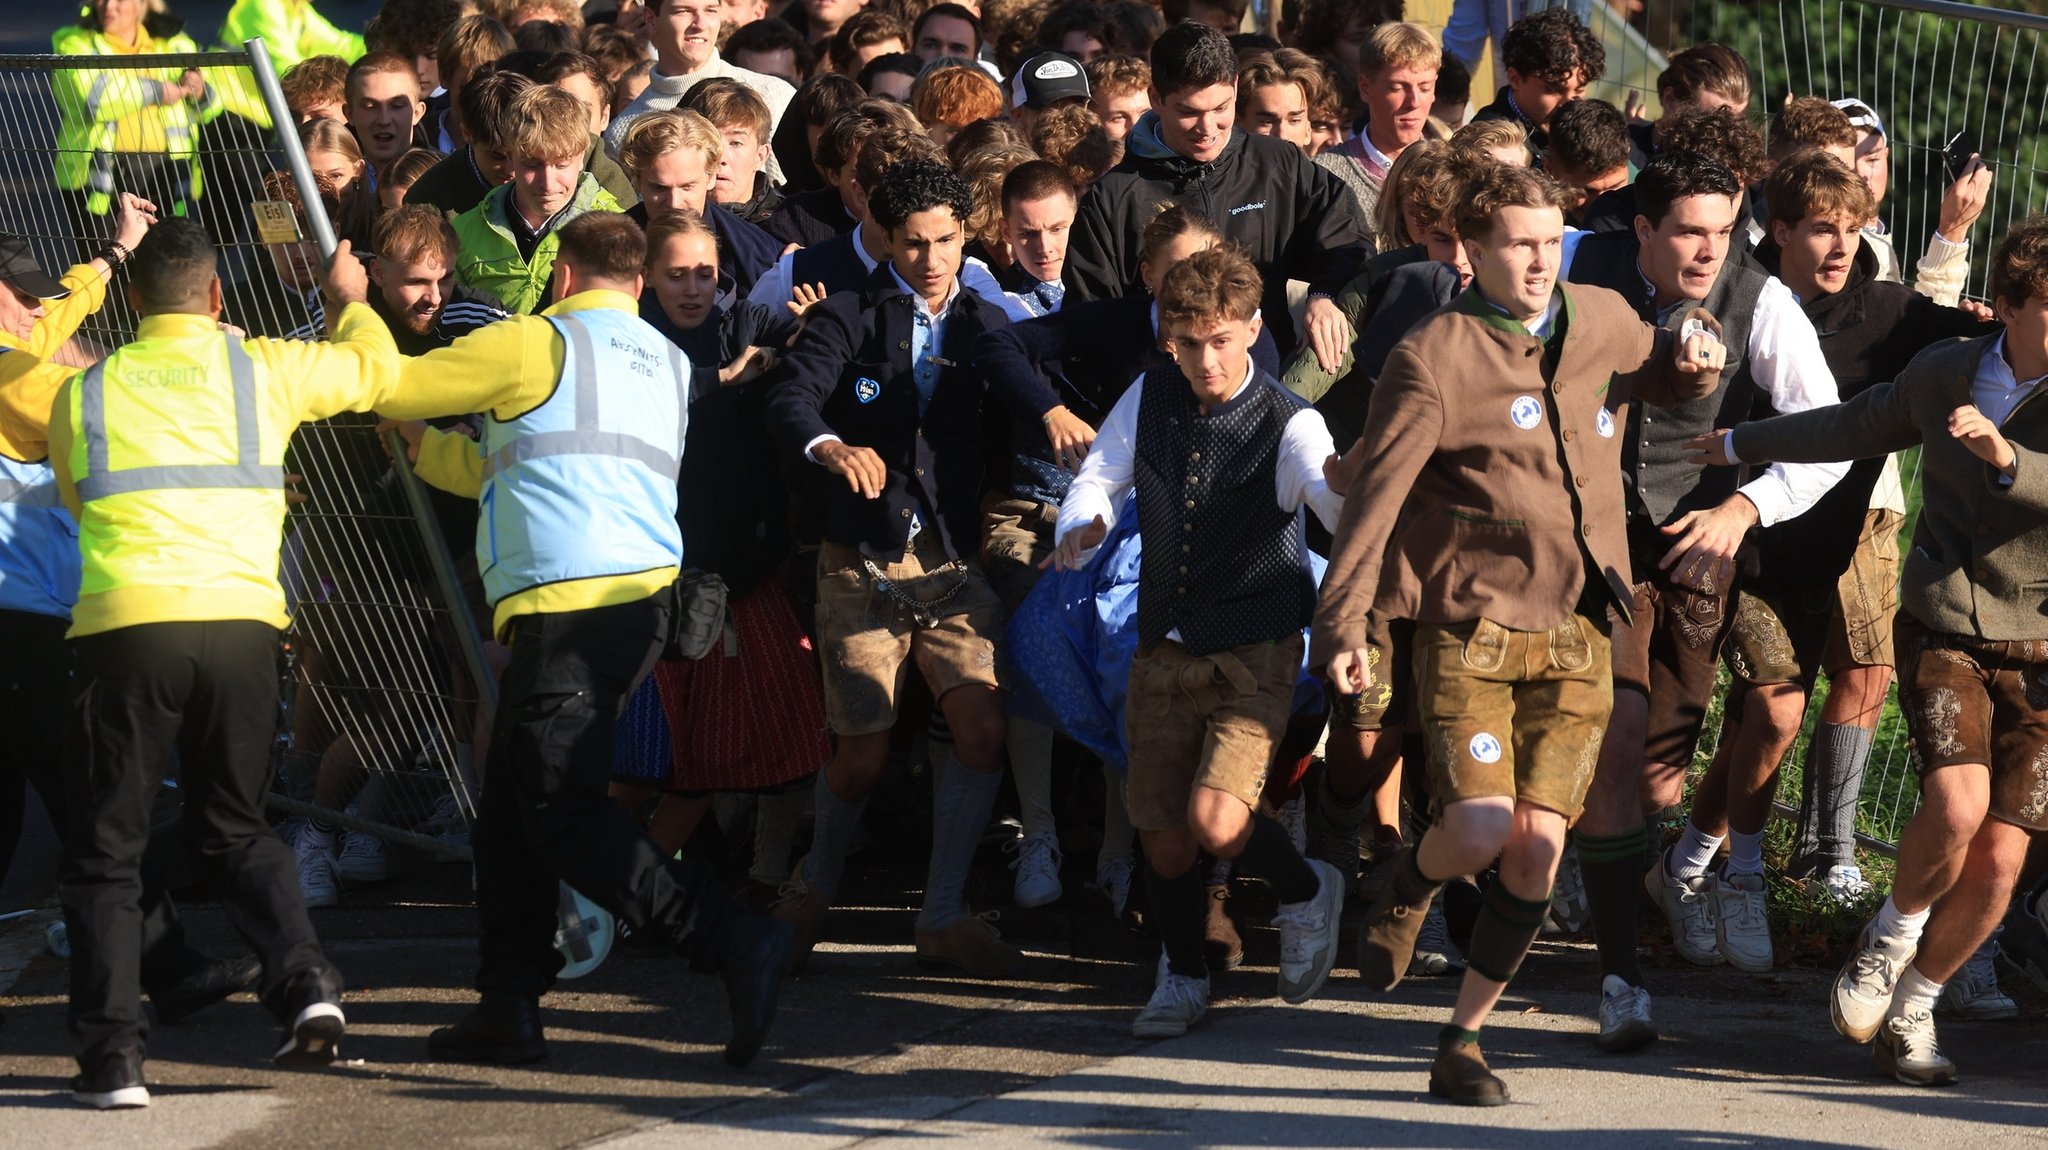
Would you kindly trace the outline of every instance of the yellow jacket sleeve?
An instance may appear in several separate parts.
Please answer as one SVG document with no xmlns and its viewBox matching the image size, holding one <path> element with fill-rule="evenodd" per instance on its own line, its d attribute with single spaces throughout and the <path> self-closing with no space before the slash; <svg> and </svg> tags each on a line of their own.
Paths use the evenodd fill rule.
<svg viewBox="0 0 2048 1150">
<path fill-rule="evenodd" d="M 49 362 L 27 351 L 10 351 L 0 355 L 0 452 L 20 461 L 35 461 L 48 454 L 48 434 L 55 397 L 65 382 L 78 372 L 76 368 Z"/>
<path fill-rule="evenodd" d="M 475 498 L 481 494 L 483 456 L 478 442 L 463 434 L 428 428 L 422 441 L 414 467 L 419 478 L 430 485 L 454 495 Z"/>
<path fill-rule="evenodd" d="M 0 347 L 24 350 L 41 359 L 49 359 L 70 340 L 84 321 L 99 310 L 105 300 L 106 280 L 87 263 L 68 269 L 61 282 L 71 291 L 67 298 L 49 303 L 43 317 L 37 321 L 27 341 L 0 332 Z"/>
<path fill-rule="evenodd" d="M 244 343 L 251 356 L 263 360 L 272 378 L 290 389 L 290 410 L 278 409 L 277 416 L 291 421 L 285 432 L 299 423 L 323 419 L 345 411 L 370 411 L 397 386 L 399 356 L 394 341 L 380 317 L 367 304 L 348 304 L 335 324 L 332 340 L 326 343 L 256 338 Z"/>
<path fill-rule="evenodd" d="M 490 411 L 503 419 L 514 418 L 547 401 L 559 379 L 563 354 L 553 326 L 541 317 L 521 315 L 495 322 L 456 339 L 449 346 L 403 360 L 397 390 L 376 404 L 377 413 L 388 418 L 417 419 Z"/>
</svg>

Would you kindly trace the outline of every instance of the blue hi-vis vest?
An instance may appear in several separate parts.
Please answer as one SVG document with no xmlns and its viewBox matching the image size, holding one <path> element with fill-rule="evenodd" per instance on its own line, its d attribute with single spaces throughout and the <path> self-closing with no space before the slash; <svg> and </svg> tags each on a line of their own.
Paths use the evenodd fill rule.
<svg viewBox="0 0 2048 1150">
<path fill-rule="evenodd" d="M 547 584 L 681 566 L 682 540 L 677 520 L 677 479 L 684 440 L 690 370 L 685 356 L 637 315 L 612 309 L 591 309 L 549 318 L 566 344 L 560 383 L 546 402 L 513 420 L 486 420 L 477 557 L 488 601 L 494 606 L 513 594 Z"/>
<path fill-rule="evenodd" d="M 22 461 L 0 453 L 0 610 L 69 618 L 79 595 L 81 567 L 77 523 L 62 504 L 55 473 L 48 460 Z"/>
</svg>

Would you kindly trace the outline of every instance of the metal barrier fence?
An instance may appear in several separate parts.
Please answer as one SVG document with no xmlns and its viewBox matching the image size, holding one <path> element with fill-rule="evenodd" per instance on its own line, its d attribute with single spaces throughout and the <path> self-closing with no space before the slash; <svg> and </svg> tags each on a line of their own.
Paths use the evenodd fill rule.
<svg viewBox="0 0 2048 1150">
<path fill-rule="evenodd" d="M 287 465 L 305 499 L 291 510 L 279 568 L 293 611 L 294 670 L 280 726 L 281 778 L 273 804 L 444 856 L 467 857 L 466 829 L 475 807 L 470 748 L 489 687 L 473 623 L 437 525 L 410 473 L 393 467 L 375 436 L 373 415 L 349 415 L 304 426 L 288 448 Z M 0 56 L 0 229 L 26 236 L 44 267 L 65 268 L 101 247 L 109 231 L 112 194 L 131 190 L 169 213 L 197 218 L 209 228 L 220 249 L 225 319 L 254 337 L 323 336 L 316 286 L 328 221 L 260 42 L 248 52 L 136 57 Z M 117 285 L 65 354 L 80 366 L 133 338 L 137 320 Z M 308 216 L 302 235 L 275 182 L 289 180 Z M 285 125 L 274 141 L 262 119 Z"/>
</svg>

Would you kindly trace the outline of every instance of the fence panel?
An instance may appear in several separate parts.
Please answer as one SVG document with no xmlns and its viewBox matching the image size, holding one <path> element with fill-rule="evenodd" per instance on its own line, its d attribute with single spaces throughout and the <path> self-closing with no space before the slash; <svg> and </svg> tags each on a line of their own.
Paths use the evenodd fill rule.
<svg viewBox="0 0 2048 1150">
<path fill-rule="evenodd" d="M 453 578 L 439 527 L 422 532 L 412 497 L 376 439 L 372 415 L 349 415 L 304 426 L 291 443 L 286 462 L 304 499 L 291 509 L 279 569 L 294 614 L 295 667 L 281 722 L 282 770 L 276 804 L 443 855 L 467 857 L 466 828 L 475 808 L 471 749 L 481 712 L 475 623 Z M 26 236 L 45 267 L 65 268 L 99 250 L 109 233 L 112 194 L 132 190 L 168 213 L 200 219 L 219 245 L 225 319 L 253 336 L 319 338 L 324 334 L 317 292 L 321 250 L 313 235 L 295 232 L 291 211 L 277 212 L 281 187 L 297 189 L 316 221 L 324 223 L 316 188 L 257 124 L 227 108 L 256 109 L 264 91 L 244 54 L 143 57 L 0 57 L 0 228 Z M 117 285 L 65 355 L 80 366 L 133 338 L 137 319 Z"/>
</svg>

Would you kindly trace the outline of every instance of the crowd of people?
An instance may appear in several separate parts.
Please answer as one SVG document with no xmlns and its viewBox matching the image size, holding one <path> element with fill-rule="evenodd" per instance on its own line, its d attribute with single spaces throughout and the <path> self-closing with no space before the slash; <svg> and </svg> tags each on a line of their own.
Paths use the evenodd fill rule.
<svg viewBox="0 0 2048 1150">
<path fill-rule="evenodd" d="M 351 635 L 467 675 L 432 624 L 365 625 L 376 533 L 320 535 L 287 504 L 390 499 L 379 432 L 397 431 L 451 545 L 499 699 L 449 730 L 482 780 L 472 838 L 482 935 L 475 1010 L 429 1040 L 433 1058 L 502 1064 L 546 1057 L 541 1001 L 564 965 L 553 941 L 561 885 L 617 916 L 620 943 L 724 978 L 739 1066 L 766 1042 L 782 978 L 824 962 L 870 804 L 909 758 L 930 795 L 929 868 L 910 944 L 919 964 L 1004 979 L 1029 959 L 970 898 L 976 851 L 1011 806 L 1014 906 L 1071 899 L 1063 843 L 1098 843 L 1092 887 L 1159 943 L 1155 988 L 1132 1033 L 1184 1035 L 1243 952 L 1231 884 L 1271 887 L 1280 999 L 1303 1003 L 1347 965 L 1376 993 L 1414 976 L 1462 978 L 1427 1083 L 1457 1104 L 1505 1103 L 1480 1033 L 1540 933 L 1589 931 L 1600 955 L 1598 1045 L 1622 1053 L 1658 1039 L 1638 943 L 1643 905 L 1658 907 L 1687 962 L 1770 971 L 1772 881 L 1873 911 L 1829 995 L 1833 1025 L 1902 1083 L 1955 1083 L 1934 1016 L 2014 1017 L 1997 962 L 2048 987 L 2048 628 L 2034 554 L 2048 554 L 2048 427 L 2027 404 L 2048 376 L 2048 218 L 2002 221 L 1983 302 L 1961 297 L 1993 171 L 1979 156 L 1956 170 L 1923 253 L 1898 253 L 1885 217 L 1891 138 L 1873 93 L 1813 92 L 1753 109 L 1750 64 L 1718 43 L 1673 53 L 1650 122 L 1586 95 L 1607 61 L 1579 6 L 1464 4 L 1440 35 L 1385 0 L 988 0 L 391 0 L 359 37 L 297 0 L 236 0 L 218 42 L 265 39 L 296 125 L 280 125 L 237 70 L 65 71 L 55 181 L 89 260 L 53 279 L 18 236 L 0 237 L 0 576 L 5 723 L 21 748 L 0 785 L 1 868 L 31 782 L 60 824 L 81 1104 L 146 1106 L 144 992 L 167 1022 L 252 985 L 284 1027 L 280 1064 L 324 1065 L 346 1037 L 341 984 L 307 913 L 391 872 L 377 838 L 313 817 L 282 842 L 263 811 L 278 721 L 278 636 L 300 619 L 299 679 L 385 715 L 344 729 L 300 707 L 281 777 L 337 813 L 427 720 L 369 689 Z M 190 949 L 145 843 L 174 746 L 188 845 L 256 958 L 215 959 Z M 1863 877 L 1855 825 L 1865 766 L 1894 678 L 1922 791 L 1886 892 Z M 234 122 L 297 133 L 314 186 L 278 169 L 254 192 L 296 222 L 296 240 L 210 204 L 209 135 Z M 193 50 L 160 0 L 92 0 L 54 50 L 103 57 Z M 1822 681 L 1790 858 L 1764 858 L 1777 781 Z M 687 848 L 715 811 L 751 817 L 750 857 L 733 873 Z M 72 337 L 116 290 L 142 318 L 130 344 L 91 350 Z M 1722 667 L 1727 714 L 1709 767 L 1690 770 Z M 262 282 L 223 281 L 226 242 L 263 244 Z M 1911 540 L 1897 453 L 1918 444 L 1922 500 Z M 1489 45 L 1500 89 L 1468 91 Z M 323 431 L 354 446 L 314 458 L 304 438 Z M 330 259 L 311 240 L 320 213 L 341 241 Z"/>
</svg>

